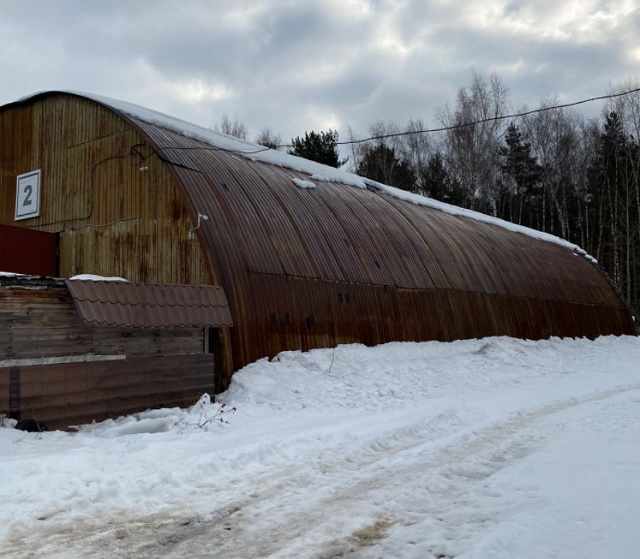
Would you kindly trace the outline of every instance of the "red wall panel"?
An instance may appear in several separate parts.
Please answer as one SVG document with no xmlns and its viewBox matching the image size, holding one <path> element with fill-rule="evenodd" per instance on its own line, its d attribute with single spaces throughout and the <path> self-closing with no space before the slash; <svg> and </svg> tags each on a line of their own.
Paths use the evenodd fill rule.
<svg viewBox="0 0 640 559">
<path fill-rule="evenodd" d="M 57 276 L 57 254 L 58 238 L 57 234 L 0 224 L 0 271 L 34 275 Z"/>
</svg>

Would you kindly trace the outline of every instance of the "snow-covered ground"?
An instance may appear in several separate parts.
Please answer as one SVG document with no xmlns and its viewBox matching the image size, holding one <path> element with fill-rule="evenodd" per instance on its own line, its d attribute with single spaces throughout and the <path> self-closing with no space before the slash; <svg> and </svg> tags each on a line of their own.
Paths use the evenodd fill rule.
<svg viewBox="0 0 640 559">
<path fill-rule="evenodd" d="M 316 558 L 579 558 L 640 558 L 640 339 L 607 337 L 595 341 L 555 339 L 537 342 L 500 338 L 442 343 L 394 343 L 372 348 L 353 345 L 306 353 L 286 352 L 271 362 L 262 360 L 236 373 L 231 389 L 220 398 L 225 404 L 201 402 L 188 410 L 166 409 L 83 427 L 76 433 L 51 432 L 38 435 L 0 428 L 0 556 L 14 558 Z"/>
</svg>

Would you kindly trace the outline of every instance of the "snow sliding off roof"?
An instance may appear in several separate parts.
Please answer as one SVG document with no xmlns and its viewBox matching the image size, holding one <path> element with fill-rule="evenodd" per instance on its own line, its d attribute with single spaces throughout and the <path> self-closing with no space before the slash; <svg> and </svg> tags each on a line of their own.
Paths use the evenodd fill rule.
<svg viewBox="0 0 640 559">
<path fill-rule="evenodd" d="M 0 131 L 32 147 L 23 153 L 3 145 L 3 170 L 1 223 L 12 224 L 16 175 L 42 168 L 43 211 L 39 217 L 14 224 L 60 234 L 61 275 L 84 273 L 123 277 L 135 282 L 210 284 L 222 286 L 229 302 L 234 327 L 219 339 L 226 373 L 261 357 L 274 355 L 283 350 L 330 346 L 347 342 L 374 344 L 395 340 L 444 340 L 500 335 L 534 338 L 634 333 L 632 316 L 604 275 L 578 248 L 553 237 L 393 189 L 344 172 L 229 137 L 136 106 L 96 96 L 53 92 L 40 94 L 0 108 Z"/>
</svg>

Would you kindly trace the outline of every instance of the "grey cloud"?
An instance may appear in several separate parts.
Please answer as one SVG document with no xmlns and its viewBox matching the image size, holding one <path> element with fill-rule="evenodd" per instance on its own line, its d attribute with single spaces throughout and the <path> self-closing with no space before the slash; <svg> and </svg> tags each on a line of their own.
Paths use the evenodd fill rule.
<svg viewBox="0 0 640 559">
<path fill-rule="evenodd" d="M 412 117 L 430 122 L 437 108 L 455 101 L 456 91 L 470 81 L 472 67 L 486 75 L 497 68 L 515 104 L 536 105 L 541 99 L 557 93 L 573 100 L 604 92 L 610 83 L 640 72 L 640 62 L 626 55 L 637 40 L 640 12 L 636 11 L 600 42 L 557 40 L 530 35 L 520 37 L 504 26 L 479 28 L 465 25 L 465 14 L 478 8 L 476 3 L 439 3 L 420 0 L 376 1 L 369 4 L 370 10 L 355 15 L 335 1 L 302 2 L 291 0 L 192 0 L 188 2 L 112 0 L 108 2 L 22 0 L 0 3 L 0 31 L 4 40 L 0 52 L 0 71 L 7 77 L 0 89 L 0 103 L 9 102 L 24 94 L 52 87 L 90 91 L 145 105 L 209 127 L 224 113 L 242 120 L 253 135 L 267 125 L 287 139 L 335 119 L 363 133 L 378 119 L 403 125 Z M 215 101 L 179 96 L 175 85 L 196 80 L 229 88 L 230 94 Z M 510 17 L 519 3 L 502 4 L 502 18 Z M 388 37 L 401 43 L 398 51 L 380 45 Z"/>
</svg>

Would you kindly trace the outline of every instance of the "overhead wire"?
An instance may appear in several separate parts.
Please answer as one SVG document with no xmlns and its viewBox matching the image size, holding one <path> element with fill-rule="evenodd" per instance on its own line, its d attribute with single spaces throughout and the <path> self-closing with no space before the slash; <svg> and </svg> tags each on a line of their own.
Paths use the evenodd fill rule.
<svg viewBox="0 0 640 559">
<path fill-rule="evenodd" d="M 377 135 L 362 139 L 336 142 L 336 145 L 350 145 L 391 138 L 419 134 L 423 134 L 441 132 L 464 128 L 486 123 L 510 119 L 520 118 L 534 114 L 576 106 L 596 101 L 610 99 L 624 96 L 640 92 L 640 88 L 637 88 L 619 93 L 610 94 L 594 97 L 573 102 L 544 107 L 506 115 L 500 115 L 468 122 L 458 123 L 453 125 L 436 128 L 399 132 Z M 278 148 L 293 147 L 291 144 L 286 144 L 278 146 Z"/>
<path fill-rule="evenodd" d="M 572 107 L 592 102 L 616 98 L 640 92 L 640 88 L 635 88 L 627 91 L 598 96 L 567 103 L 558 104 L 504 115 L 499 115 L 473 121 L 458 123 L 444 127 L 390 133 L 377 135 L 361 139 L 356 139 L 336 142 L 336 145 L 351 145 L 405 136 L 443 132 L 470 127 L 481 124 L 524 117 L 535 114 Z M 223 151 L 240 155 L 250 155 L 287 148 L 292 148 L 294 144 L 282 144 L 274 147 L 267 146 L 250 150 L 245 150 L 216 146 L 164 146 L 156 148 L 145 157 L 155 154 L 162 160 L 167 163 L 190 170 L 200 172 L 200 171 L 184 164 L 166 159 L 160 152 L 169 150 L 186 151 L 194 150 L 201 151 Z"/>
</svg>

